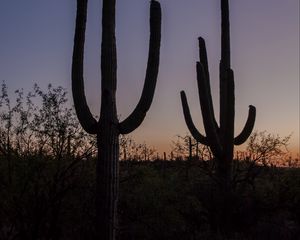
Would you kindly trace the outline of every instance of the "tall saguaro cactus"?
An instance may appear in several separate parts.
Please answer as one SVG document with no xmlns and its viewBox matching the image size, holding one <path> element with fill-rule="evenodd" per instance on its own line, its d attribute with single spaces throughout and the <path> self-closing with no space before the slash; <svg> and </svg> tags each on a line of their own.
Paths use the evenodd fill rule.
<svg viewBox="0 0 300 240">
<path fill-rule="evenodd" d="M 151 105 L 155 89 L 158 74 L 161 31 L 161 10 L 159 2 L 151 0 L 150 9 L 150 34 L 149 51 L 146 75 L 141 97 L 134 111 L 123 121 L 119 122 L 117 118 L 116 97 L 117 73 L 116 41 L 115 38 L 115 8 L 116 0 L 103 0 L 102 17 L 101 70 L 101 104 L 100 119 L 97 121 L 92 115 L 88 107 L 84 91 L 83 69 L 84 49 L 85 35 L 87 12 L 87 0 L 77 0 L 77 12 L 73 54 L 72 71 L 72 89 L 75 108 L 79 121 L 86 132 L 97 135 L 98 159 L 97 163 L 96 196 L 96 213 L 97 235 L 98 239 L 107 240 L 115 239 L 116 231 L 116 224 L 118 189 L 118 171 L 119 149 L 119 135 L 129 133 L 136 129 L 142 122 Z"/>
<path fill-rule="evenodd" d="M 219 67 L 220 89 L 220 115 L 219 126 L 216 120 L 213 108 L 213 104 L 210 87 L 210 81 L 206 48 L 204 39 L 200 37 L 199 40 L 200 62 L 196 63 L 198 89 L 202 115 L 206 136 L 202 135 L 196 128 L 192 120 L 186 97 L 185 92 L 181 90 L 181 96 L 183 111 L 186 123 L 192 135 L 197 141 L 210 147 L 216 161 L 218 178 L 222 187 L 227 189 L 230 187 L 232 167 L 234 145 L 239 145 L 245 142 L 253 130 L 256 114 L 256 108 L 251 105 L 249 107 L 248 118 L 242 132 L 236 137 L 234 137 L 234 122 L 235 112 L 234 107 L 235 103 L 234 88 L 234 75 L 230 65 L 230 42 L 229 19 L 229 7 L 228 0 L 221 0 L 221 59 Z"/>
</svg>

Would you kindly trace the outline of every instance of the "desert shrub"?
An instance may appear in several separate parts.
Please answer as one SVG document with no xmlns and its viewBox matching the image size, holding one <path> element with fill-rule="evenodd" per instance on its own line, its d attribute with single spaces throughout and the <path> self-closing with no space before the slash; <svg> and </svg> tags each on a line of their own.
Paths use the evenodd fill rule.
<svg viewBox="0 0 300 240">
<path fill-rule="evenodd" d="M 182 239 L 298 239 L 300 228 L 300 168 L 277 167 L 267 159 L 276 155 L 277 159 L 284 156 L 288 139 L 264 133 L 256 134 L 250 140 L 250 147 L 247 152 L 234 162 L 234 191 L 229 203 L 231 215 L 224 219 L 222 198 L 217 190 L 218 185 L 214 176 L 214 165 L 209 150 L 192 142 L 192 157 L 189 156 L 189 138 L 178 138 L 175 151 L 161 160 L 152 147 L 137 143 L 130 137 L 121 137 L 119 215 L 118 236 L 119 240 L 134 239 L 158 239 L 171 240 Z M 31 239 L 93 239 L 94 232 L 95 176 L 96 160 L 95 151 L 95 139 L 84 133 L 77 121 L 72 107 L 68 105 L 67 94 L 63 88 L 56 88 L 49 85 L 46 91 L 42 91 L 37 85 L 25 96 L 22 90 L 16 91 L 15 102 L 9 99 L 6 85 L 2 84 L 0 101 L 0 239 Z"/>
</svg>

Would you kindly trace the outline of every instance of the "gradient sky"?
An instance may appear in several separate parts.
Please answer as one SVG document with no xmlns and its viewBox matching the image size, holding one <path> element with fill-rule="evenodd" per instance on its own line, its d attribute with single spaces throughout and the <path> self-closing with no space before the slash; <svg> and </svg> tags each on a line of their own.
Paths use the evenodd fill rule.
<svg viewBox="0 0 300 240">
<path fill-rule="evenodd" d="M 249 103 L 257 107 L 257 120 L 254 128 L 260 131 L 264 130 L 282 136 L 292 134 L 290 149 L 299 152 L 299 0 L 230 0 L 231 18 L 232 67 L 235 72 L 236 96 L 236 134 L 240 131 L 246 120 Z M 161 152 L 170 150 L 170 144 L 177 134 L 183 135 L 188 132 L 183 116 L 179 92 L 185 89 L 194 121 L 203 133 L 203 128 L 196 82 L 195 62 L 198 58 L 197 37 L 202 35 L 206 40 L 210 67 L 212 91 L 216 113 L 218 112 L 219 96 L 218 64 L 220 57 L 220 13 L 219 0 L 161 0 L 163 15 L 160 71 L 154 101 L 143 124 L 132 135 L 137 141 L 146 143 L 157 148 Z M 35 82 L 44 89 L 50 82 L 56 86 L 61 85 L 70 91 L 71 81 L 70 76 L 76 6 L 76 0 L 0 0 L 0 81 L 5 80 L 10 90 L 22 88 L 26 91 L 31 89 Z M 117 95 L 118 113 L 123 120 L 133 110 L 140 96 L 144 80 L 147 57 L 149 33 L 149 0 L 117 0 L 117 26 L 116 30 L 118 57 L 118 90 Z M 100 97 L 100 72 L 101 0 L 89 0 L 85 66 L 85 87 L 87 99 L 93 113 L 99 115 Z"/>
</svg>

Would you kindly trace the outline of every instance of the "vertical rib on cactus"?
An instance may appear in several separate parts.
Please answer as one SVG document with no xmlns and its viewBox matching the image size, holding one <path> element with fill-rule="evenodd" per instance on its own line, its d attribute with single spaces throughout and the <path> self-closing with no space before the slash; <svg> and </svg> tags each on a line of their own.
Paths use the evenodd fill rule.
<svg viewBox="0 0 300 240">
<path fill-rule="evenodd" d="M 200 37 L 199 40 L 199 52 L 200 62 L 197 62 L 197 79 L 199 96 L 203 121 L 206 136 L 202 135 L 196 128 L 192 120 L 185 93 L 181 90 L 181 96 L 183 111 L 186 123 L 192 135 L 197 141 L 210 147 L 216 160 L 217 166 L 217 172 L 222 187 L 227 188 L 230 186 L 231 176 L 231 168 L 233 157 L 233 150 L 234 144 L 239 145 L 245 142 L 250 135 L 253 129 L 255 121 L 256 113 L 255 107 L 250 105 L 247 121 L 241 133 L 234 139 L 234 124 L 235 112 L 234 107 L 235 103 L 234 90 L 234 74 L 230 66 L 230 47 L 229 14 L 229 7 L 228 0 L 221 0 L 221 58 L 219 70 L 220 84 L 220 116 L 219 127 L 215 119 L 210 88 L 210 83 L 208 66 L 207 53 L 204 39 Z"/>
<path fill-rule="evenodd" d="M 87 12 L 87 0 L 77 0 L 77 12 L 73 54 L 72 71 L 72 89 L 75 108 L 78 118 L 82 126 L 88 133 L 97 134 L 97 142 L 98 152 L 96 188 L 96 234 L 98 239 L 108 240 L 115 239 L 116 235 L 116 229 L 118 185 L 119 135 L 129 133 L 138 127 L 142 122 L 152 103 L 158 73 L 161 31 L 161 10 L 160 5 L 157 1 L 152 0 L 150 6 L 150 31 L 149 54 L 145 81 L 141 97 L 137 105 L 132 114 L 120 124 L 117 118 L 116 98 L 117 72 L 116 42 L 115 35 L 115 8 L 116 0 L 103 0 L 102 17 L 101 69 L 101 103 L 100 118 L 97 122 L 93 117 L 87 105 L 84 92 L 83 69 L 84 47 Z"/>
</svg>

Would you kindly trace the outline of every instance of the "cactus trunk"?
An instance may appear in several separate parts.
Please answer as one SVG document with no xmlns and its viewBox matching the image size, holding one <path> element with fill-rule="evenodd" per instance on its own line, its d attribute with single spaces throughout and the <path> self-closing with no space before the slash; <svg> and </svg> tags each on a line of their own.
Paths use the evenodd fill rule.
<svg viewBox="0 0 300 240">
<path fill-rule="evenodd" d="M 117 127 L 108 127 L 111 122 L 103 120 L 100 125 L 99 129 L 100 133 L 97 134 L 98 157 L 96 170 L 97 174 L 96 183 L 96 217 L 97 239 L 105 239 L 110 240 L 116 238 L 117 218 L 117 205 L 118 195 L 119 173 L 119 135 Z"/>
<path fill-rule="evenodd" d="M 116 67 L 117 69 L 116 54 L 115 25 L 115 0 L 103 0 L 102 19 L 101 69 L 101 82 L 102 88 L 100 117 L 101 121 L 98 122 L 97 135 L 98 158 L 96 170 L 97 174 L 96 179 L 96 221 L 98 230 L 97 233 L 97 238 L 110 240 L 116 238 L 117 218 L 118 180 L 119 142 L 119 132 L 117 128 L 118 123 L 116 105 Z"/>
</svg>

